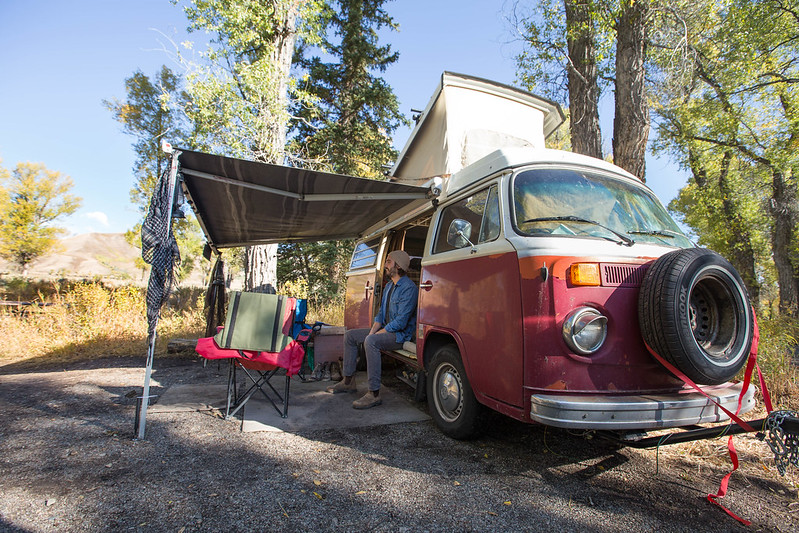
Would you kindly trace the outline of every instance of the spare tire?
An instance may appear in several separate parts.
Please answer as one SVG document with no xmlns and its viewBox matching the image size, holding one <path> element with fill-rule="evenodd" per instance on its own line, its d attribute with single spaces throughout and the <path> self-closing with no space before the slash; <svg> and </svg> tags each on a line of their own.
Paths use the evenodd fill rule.
<svg viewBox="0 0 799 533">
<path fill-rule="evenodd" d="M 749 355 L 753 338 L 754 317 L 749 298 L 741 277 L 730 263 L 718 254 L 706 249 L 694 248 L 672 251 L 653 262 L 645 276 L 639 293 L 639 322 L 644 341 L 659 355 L 675 366 L 696 383 L 712 385 L 722 383 L 734 377 L 743 366 Z"/>
</svg>

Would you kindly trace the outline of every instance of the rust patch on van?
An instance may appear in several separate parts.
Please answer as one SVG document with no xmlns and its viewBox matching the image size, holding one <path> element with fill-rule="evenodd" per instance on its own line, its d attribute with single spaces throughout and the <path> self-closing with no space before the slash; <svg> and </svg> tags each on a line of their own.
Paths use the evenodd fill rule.
<svg viewBox="0 0 799 533">
<path fill-rule="evenodd" d="M 566 390 L 567 386 L 565 381 L 561 380 L 559 380 L 545 387 L 546 389 L 553 390 Z"/>
</svg>

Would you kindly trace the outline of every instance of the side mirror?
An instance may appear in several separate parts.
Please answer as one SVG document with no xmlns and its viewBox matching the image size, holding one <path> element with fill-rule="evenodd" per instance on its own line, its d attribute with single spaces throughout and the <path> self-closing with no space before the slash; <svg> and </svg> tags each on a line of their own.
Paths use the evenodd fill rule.
<svg viewBox="0 0 799 533">
<path fill-rule="evenodd" d="M 474 245 L 467 237 L 471 235 L 472 228 L 471 223 L 462 219 L 454 219 L 451 223 L 448 229 L 447 240 L 448 244 L 456 248 L 462 248 L 470 245 L 474 250 Z"/>
</svg>

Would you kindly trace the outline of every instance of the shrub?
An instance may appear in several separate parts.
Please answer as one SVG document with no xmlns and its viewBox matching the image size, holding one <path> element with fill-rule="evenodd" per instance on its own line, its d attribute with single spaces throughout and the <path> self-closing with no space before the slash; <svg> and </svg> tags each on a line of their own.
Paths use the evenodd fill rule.
<svg viewBox="0 0 799 533">
<path fill-rule="evenodd" d="M 758 350 L 758 363 L 764 375 L 765 380 L 774 401 L 775 408 L 786 408 L 799 409 L 799 384 L 797 380 L 799 373 L 797 367 L 799 360 L 799 319 L 783 316 L 759 321 L 760 339 Z"/>
<path fill-rule="evenodd" d="M 145 302 L 145 290 L 135 286 L 107 287 L 98 282 L 76 282 L 66 288 L 53 284 L 45 295 L 40 286 L 38 299 L 47 306 L 23 308 L 10 308 L 0 312 L 0 326 L 6 333 L 6 342 L 0 345 L 0 365 L 26 359 L 35 364 L 53 364 L 76 360 L 113 356 L 145 355 L 147 348 L 147 326 Z M 202 291 L 196 290 L 178 290 L 162 310 L 159 322 L 157 350 L 163 351 L 169 339 L 174 337 L 195 338 L 204 330 L 200 296 Z M 17 294 L 28 294 L 29 288 L 20 287 Z"/>
</svg>

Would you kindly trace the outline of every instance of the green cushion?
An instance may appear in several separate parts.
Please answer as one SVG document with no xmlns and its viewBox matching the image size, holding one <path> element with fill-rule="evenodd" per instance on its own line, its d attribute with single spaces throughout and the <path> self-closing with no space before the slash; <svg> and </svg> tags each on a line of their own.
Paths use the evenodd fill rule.
<svg viewBox="0 0 799 533">
<path fill-rule="evenodd" d="M 287 311 L 286 306 L 291 304 L 288 298 L 278 295 L 235 291 L 231 293 L 226 316 L 224 329 L 217 333 L 214 338 L 219 348 L 271 352 L 279 352 L 291 342 L 292 338 L 283 334 L 284 319 Z M 293 311 L 289 318 L 293 317 Z"/>
</svg>

